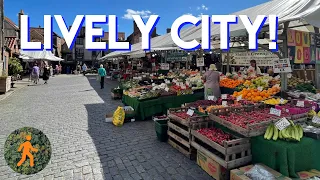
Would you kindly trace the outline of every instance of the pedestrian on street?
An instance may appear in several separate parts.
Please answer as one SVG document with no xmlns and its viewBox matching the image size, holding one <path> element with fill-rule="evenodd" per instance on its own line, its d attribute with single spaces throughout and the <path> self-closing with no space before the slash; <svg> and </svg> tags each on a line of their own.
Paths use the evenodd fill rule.
<svg viewBox="0 0 320 180">
<path fill-rule="evenodd" d="M 58 65 L 56 65 L 55 69 L 55 73 L 57 76 L 59 72 L 59 68 Z"/>
<path fill-rule="evenodd" d="M 100 81 L 101 89 L 105 88 L 104 87 L 104 79 L 106 75 L 106 71 L 102 64 L 101 64 L 99 69 L 98 70 L 98 74 L 100 77 Z"/>
<path fill-rule="evenodd" d="M 49 67 L 46 63 L 44 68 L 43 75 L 43 80 L 46 82 L 43 84 L 47 84 L 48 79 L 49 81 L 50 71 Z"/>
<path fill-rule="evenodd" d="M 50 67 L 50 76 L 53 77 L 53 68 L 51 64 Z"/>
<path fill-rule="evenodd" d="M 85 77 L 85 75 L 87 68 L 86 64 L 84 63 L 82 67 L 83 74 Z"/>
<path fill-rule="evenodd" d="M 37 64 L 36 62 L 34 66 L 32 69 L 32 74 L 31 72 L 32 76 L 32 79 L 34 84 L 38 84 L 37 83 L 39 79 L 39 74 L 40 74 L 38 65 Z"/>
<path fill-rule="evenodd" d="M 62 74 L 62 66 L 63 65 L 59 64 L 59 74 Z"/>
</svg>

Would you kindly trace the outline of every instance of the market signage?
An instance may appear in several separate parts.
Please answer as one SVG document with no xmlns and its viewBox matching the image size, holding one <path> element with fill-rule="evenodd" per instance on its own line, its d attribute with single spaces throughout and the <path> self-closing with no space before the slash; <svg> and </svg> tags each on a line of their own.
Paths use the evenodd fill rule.
<svg viewBox="0 0 320 180">
<path fill-rule="evenodd" d="M 273 53 L 268 51 L 258 51 L 256 52 L 245 52 L 229 53 L 230 60 L 229 64 L 233 66 L 249 66 L 251 60 L 256 60 L 258 66 L 273 66 L 273 64 L 275 60 L 279 60 L 279 57 Z M 222 56 L 222 61 L 223 65 L 227 65 L 227 53 L 223 53 Z"/>
<path fill-rule="evenodd" d="M 169 63 L 161 63 L 160 66 L 161 69 L 164 70 L 169 70 Z"/>
<path fill-rule="evenodd" d="M 196 61 L 197 67 L 203 67 L 204 65 L 204 58 L 203 57 L 201 58 L 197 58 Z"/>
<path fill-rule="evenodd" d="M 184 62 L 188 60 L 188 55 L 186 51 L 180 50 L 172 50 L 174 51 L 169 51 L 167 52 L 166 61 L 177 62 L 183 61 Z"/>
<path fill-rule="evenodd" d="M 286 59 L 275 60 L 274 62 L 273 69 L 274 73 L 287 73 L 292 72 L 291 66 L 289 58 L 284 58 Z"/>
<path fill-rule="evenodd" d="M 287 42 L 288 48 L 288 52 L 290 60 L 296 64 L 311 64 L 320 63 L 320 54 L 319 56 L 320 48 L 320 35 L 318 34 L 300 31 L 289 29 L 287 33 L 287 37 L 288 43 Z"/>
</svg>

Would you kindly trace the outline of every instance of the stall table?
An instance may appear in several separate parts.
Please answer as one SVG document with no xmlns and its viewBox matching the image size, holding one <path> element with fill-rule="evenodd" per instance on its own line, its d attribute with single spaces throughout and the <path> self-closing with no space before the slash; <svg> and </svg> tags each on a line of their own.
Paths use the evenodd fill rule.
<svg viewBox="0 0 320 180">
<path fill-rule="evenodd" d="M 262 135 L 251 139 L 252 149 L 252 155 L 253 163 L 262 163 L 280 172 L 281 174 L 295 178 L 298 178 L 297 172 L 314 169 L 320 170 L 320 141 L 311 138 L 303 137 L 300 142 L 289 142 L 281 140 L 274 141 L 272 140 L 265 140 Z"/>
<path fill-rule="evenodd" d="M 181 107 L 181 104 L 193 102 L 204 98 L 204 93 L 202 92 L 198 92 L 190 95 L 174 96 L 169 96 L 159 97 L 155 99 L 151 99 L 139 101 L 137 98 L 133 98 L 126 95 L 123 96 L 123 103 L 134 108 L 137 120 L 144 120 L 147 118 L 160 113 L 166 114 L 167 110 L 170 108 L 174 108 Z"/>
</svg>

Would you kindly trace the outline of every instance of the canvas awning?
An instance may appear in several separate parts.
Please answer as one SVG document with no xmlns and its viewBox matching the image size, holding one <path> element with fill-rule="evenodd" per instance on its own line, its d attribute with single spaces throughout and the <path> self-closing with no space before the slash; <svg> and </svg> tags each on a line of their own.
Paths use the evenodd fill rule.
<svg viewBox="0 0 320 180">
<path fill-rule="evenodd" d="M 62 61 L 64 60 L 60 58 L 53 55 L 54 54 L 50 51 L 42 50 L 44 51 L 27 51 L 21 50 L 20 52 L 20 56 L 18 56 L 24 60 L 22 61 L 30 61 L 39 60 L 56 61 Z"/>
<path fill-rule="evenodd" d="M 306 23 L 316 27 L 320 27 L 320 0 L 274 0 L 237 12 L 233 13 L 233 15 L 247 15 L 253 22 L 258 15 L 277 15 L 278 17 L 279 23 L 286 22 L 290 21 L 289 28 L 293 27 L 297 30 L 312 30 L 312 28 L 303 26 L 299 28 L 295 28 L 299 25 L 302 25 Z M 167 47 L 174 47 L 175 45 L 171 38 L 171 34 L 169 33 L 151 39 L 151 49 Z M 180 37 L 185 41 L 190 41 L 194 39 L 201 39 L 201 24 L 196 27 L 194 26 L 183 29 L 180 33 Z M 230 37 L 241 36 L 246 36 L 247 32 L 240 19 L 237 24 L 230 25 Z M 212 23 L 211 26 L 211 33 L 212 37 L 219 37 L 220 31 L 220 26 Z M 128 52 L 119 51 L 115 51 L 100 59 L 108 58 L 108 55 L 112 57 L 118 56 Z M 141 50 L 141 42 L 131 46 L 131 51 L 136 51 Z M 267 20 L 266 25 L 269 24 Z"/>
</svg>

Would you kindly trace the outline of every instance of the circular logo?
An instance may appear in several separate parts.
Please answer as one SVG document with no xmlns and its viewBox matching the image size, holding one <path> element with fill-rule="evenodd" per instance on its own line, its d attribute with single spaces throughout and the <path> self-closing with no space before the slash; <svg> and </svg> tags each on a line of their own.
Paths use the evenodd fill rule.
<svg viewBox="0 0 320 180">
<path fill-rule="evenodd" d="M 34 174 L 44 169 L 50 160 L 52 151 L 49 139 L 48 139 L 44 133 L 39 130 L 35 128 L 29 127 L 25 127 L 16 130 L 9 135 L 5 143 L 4 149 L 5 153 L 5 159 L 7 163 L 15 172 L 27 175 Z"/>
</svg>

